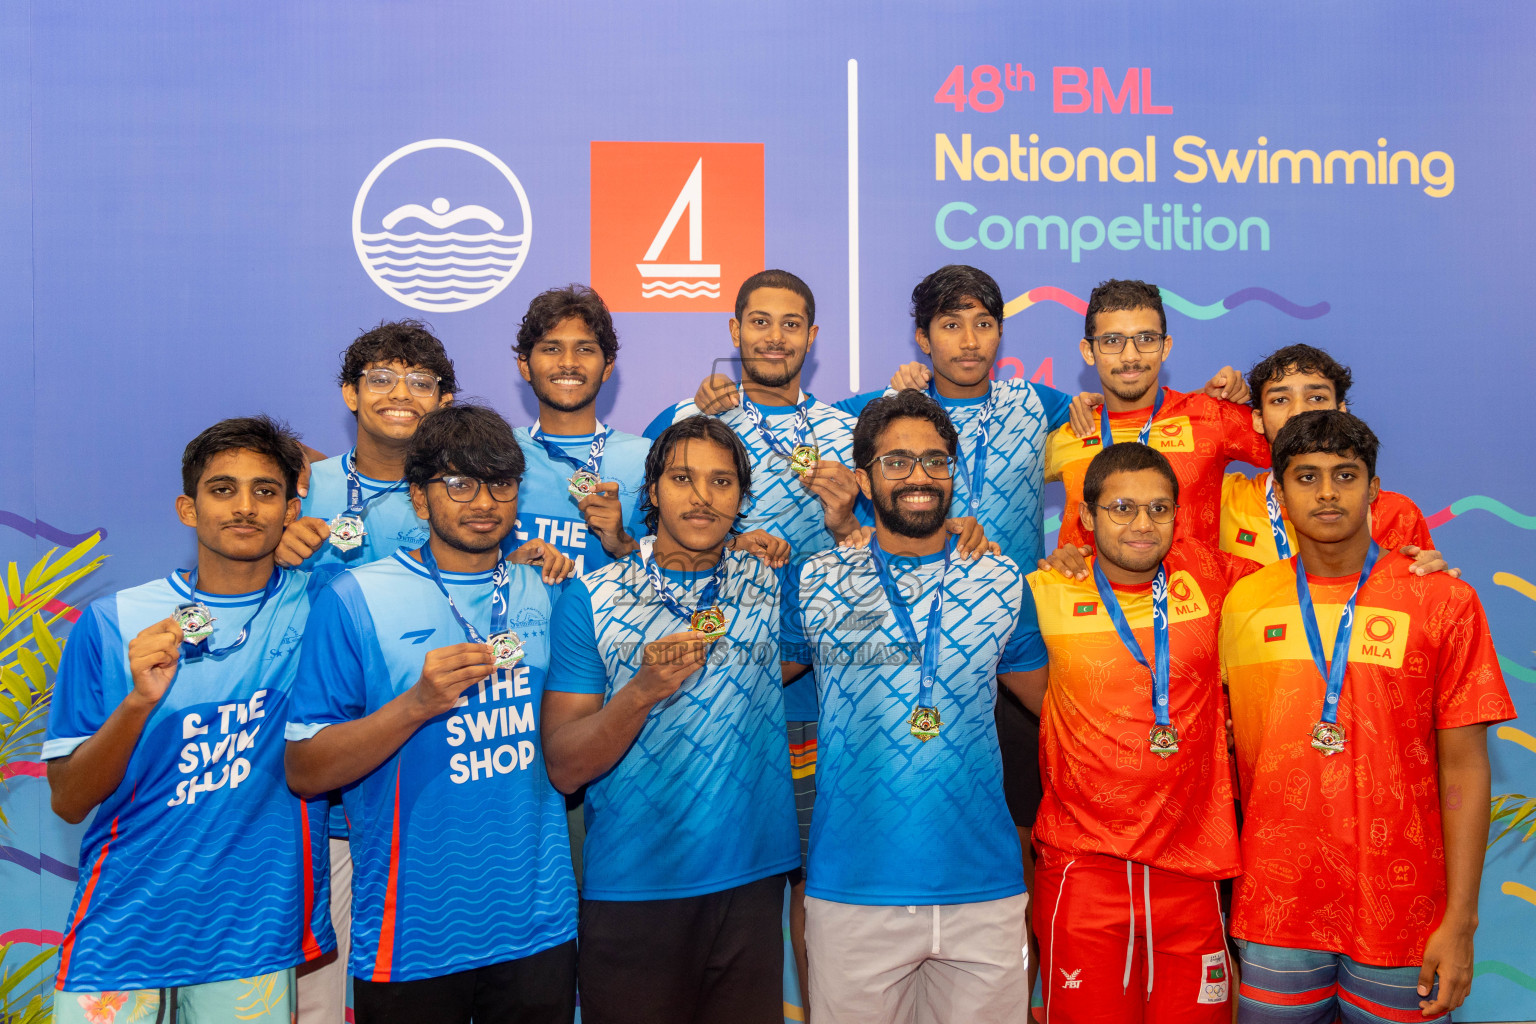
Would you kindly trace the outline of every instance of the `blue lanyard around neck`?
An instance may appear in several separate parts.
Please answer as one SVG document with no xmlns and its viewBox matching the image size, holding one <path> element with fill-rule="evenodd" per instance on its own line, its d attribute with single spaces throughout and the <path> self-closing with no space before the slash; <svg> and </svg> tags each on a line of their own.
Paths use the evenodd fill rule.
<svg viewBox="0 0 1536 1024">
<path fill-rule="evenodd" d="M 1154 666 L 1149 666 L 1114 590 L 1096 557 L 1094 564 L 1094 579 L 1100 598 L 1122 642 L 1139 663 L 1151 671 L 1154 712 L 1157 724 L 1163 726 L 1171 724 L 1169 703 L 1170 695 L 1170 670 L 1168 600 L 1168 588 L 1165 568 L 1161 563 L 1152 582 L 1153 610 Z"/>
<path fill-rule="evenodd" d="M 395 482 L 390 486 L 365 500 L 359 472 L 355 469 L 355 447 L 344 456 L 343 464 L 347 480 L 348 504 L 345 515 L 360 516 L 372 503 L 389 494 L 400 491 L 408 485 L 404 479 Z"/>
<path fill-rule="evenodd" d="M 576 470 L 584 470 L 598 476 L 601 475 L 602 459 L 607 440 L 613 432 L 612 428 L 604 426 L 601 422 L 596 423 L 594 434 L 585 463 L 580 460 L 549 439 L 543 432 L 539 421 L 535 422 L 529 429 L 529 435 L 532 440 L 541 445 L 551 458 Z"/>
<path fill-rule="evenodd" d="M 211 636 L 194 643 L 183 642 L 182 646 L 189 657 L 213 656 L 218 657 L 231 653 L 242 647 L 248 638 L 250 628 L 261 613 L 273 595 L 282 585 L 283 569 L 275 567 L 266 584 L 256 610 L 245 622 L 234 641 L 225 647 L 213 649 L 209 646 Z M 192 593 L 192 600 L 197 601 L 197 581 L 198 571 L 195 567 L 188 573 L 187 584 Z"/>
<path fill-rule="evenodd" d="M 490 582 L 492 587 L 490 633 L 493 637 L 507 631 L 509 617 L 509 600 L 510 582 L 507 564 L 504 557 L 498 560 Z M 487 639 L 458 610 L 444 583 L 429 541 L 420 549 L 421 559 L 435 584 L 447 601 L 450 610 L 470 643 L 488 643 Z"/>
<path fill-rule="evenodd" d="M 660 567 L 655 561 L 653 547 L 655 538 L 647 538 L 641 541 L 640 556 L 649 580 L 664 605 L 677 616 L 689 622 L 691 629 L 693 612 L 686 609 L 673 593 Z M 722 551 L 711 576 L 700 595 L 696 610 L 706 610 L 716 605 L 726 577 L 727 567 L 727 555 Z"/>
<path fill-rule="evenodd" d="M 1279 559 L 1288 559 L 1292 554 L 1288 535 L 1277 497 L 1274 490 L 1274 481 L 1273 472 L 1266 477 L 1265 492 L 1265 503 Z"/>
<path fill-rule="evenodd" d="M 1157 391 L 1151 413 L 1146 422 L 1139 430 L 1137 441 L 1142 444 L 1147 444 L 1150 436 L 1150 429 L 1163 404 L 1164 398 L 1164 391 L 1159 387 Z M 1107 401 L 1101 405 L 1101 448 L 1106 448 L 1114 443 Z"/>
<path fill-rule="evenodd" d="M 917 708 L 933 707 L 933 688 L 937 677 L 939 649 L 942 633 L 942 614 L 945 601 L 945 583 L 957 539 L 953 533 L 946 538 L 942 568 L 929 609 L 924 636 L 921 642 L 922 658 Z M 910 610 L 896 585 L 889 563 L 889 556 L 873 538 L 869 548 L 882 588 L 902 633 L 913 649 L 919 649 L 919 639 Z"/>
<path fill-rule="evenodd" d="M 1299 554 L 1295 560 L 1295 570 L 1298 602 L 1310 650 L 1316 667 L 1328 684 L 1320 721 L 1329 724 L 1337 723 L 1338 708 L 1347 667 L 1348 654 L 1354 623 L 1356 602 L 1380 554 L 1380 547 L 1372 540 L 1354 589 L 1343 610 L 1337 632 L 1331 662 L 1325 660 L 1319 626 L 1302 559 Z"/>
<path fill-rule="evenodd" d="M 987 396 L 976 421 L 976 428 L 970 439 L 974 448 L 969 483 L 968 507 L 971 515 L 979 518 L 989 445 L 989 425 L 995 411 L 995 389 L 989 384 Z M 935 382 L 929 381 L 928 394 L 942 406 L 943 402 L 938 393 Z"/>
<path fill-rule="evenodd" d="M 739 386 L 740 406 L 745 416 L 772 451 L 783 458 L 792 458 L 794 447 L 814 447 L 815 438 L 809 423 L 809 412 L 813 399 L 803 392 L 795 407 L 796 412 L 793 424 L 794 446 L 785 446 L 768 427 L 765 416 L 759 407 L 748 397 L 744 386 Z"/>
</svg>

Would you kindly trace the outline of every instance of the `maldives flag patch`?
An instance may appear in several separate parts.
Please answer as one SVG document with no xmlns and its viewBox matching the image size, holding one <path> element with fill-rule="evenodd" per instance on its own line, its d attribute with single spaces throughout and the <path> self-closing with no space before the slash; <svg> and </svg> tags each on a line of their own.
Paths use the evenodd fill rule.
<svg viewBox="0 0 1536 1024">
<path fill-rule="evenodd" d="M 1254 546 L 1256 542 L 1256 536 L 1254 532 L 1246 530 L 1239 530 L 1236 539 L 1238 543 L 1250 546 Z"/>
<path fill-rule="evenodd" d="M 1286 626 L 1283 624 L 1264 627 L 1264 639 L 1266 643 L 1276 641 L 1284 640 L 1286 635 Z"/>
<path fill-rule="evenodd" d="M 1082 447 L 1085 448 L 1097 446 L 1101 445 L 1101 440 L 1098 436 L 1094 436 L 1082 439 Z"/>
<path fill-rule="evenodd" d="M 1079 602 L 1074 605 L 1072 613 L 1074 617 L 1090 616 L 1096 614 L 1098 605 L 1097 602 Z"/>
</svg>

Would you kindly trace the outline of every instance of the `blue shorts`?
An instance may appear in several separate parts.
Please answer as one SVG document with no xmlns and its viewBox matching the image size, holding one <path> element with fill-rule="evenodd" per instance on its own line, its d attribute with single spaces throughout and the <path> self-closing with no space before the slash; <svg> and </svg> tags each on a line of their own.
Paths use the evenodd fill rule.
<svg viewBox="0 0 1536 1024">
<path fill-rule="evenodd" d="M 1421 1016 L 1417 987 L 1420 968 L 1368 966 L 1340 953 L 1273 946 L 1236 939 L 1241 967 L 1237 1024 L 1327 1024 L 1340 1019 L 1346 1024 L 1408 1024 L 1450 1024 L 1449 1013 L 1431 1019 Z M 1438 982 L 1429 997 L 1437 995 Z"/>
</svg>

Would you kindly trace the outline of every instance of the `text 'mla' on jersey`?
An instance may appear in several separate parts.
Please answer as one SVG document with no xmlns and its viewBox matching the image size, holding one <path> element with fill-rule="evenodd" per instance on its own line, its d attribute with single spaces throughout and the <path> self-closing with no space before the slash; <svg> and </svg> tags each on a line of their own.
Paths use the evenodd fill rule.
<svg viewBox="0 0 1536 1024">
<path fill-rule="evenodd" d="M 1179 483 L 1176 537 L 1189 537 L 1213 547 L 1219 546 L 1220 502 L 1226 465 L 1235 461 L 1267 468 L 1271 458 L 1265 437 L 1252 429 L 1251 407 L 1209 397 L 1202 392 L 1182 393 L 1164 387 L 1164 401 L 1149 431 L 1147 444 L 1167 457 Z M 1081 527 L 1079 512 L 1088 465 L 1104 446 L 1098 430 L 1086 437 L 1077 438 L 1069 424 L 1057 430 L 1047 443 L 1046 480 L 1063 482 L 1066 496 L 1058 545 L 1092 545 L 1092 534 Z M 1153 409 L 1109 413 L 1114 442 L 1135 441 Z"/>
<path fill-rule="evenodd" d="M 323 801 L 301 802 L 286 786 L 282 736 L 310 605 L 311 574 L 281 569 L 281 582 L 235 651 L 182 659 L 172 683 L 145 723 L 120 785 L 99 805 L 82 838 L 79 879 L 60 952 L 58 987 L 69 992 L 163 988 L 255 976 L 286 968 L 335 948 L 328 907 L 329 876 Z M 172 615 L 179 604 L 201 600 L 214 616 L 211 651 L 230 646 L 260 604 L 262 593 L 217 596 L 193 592 L 179 573 L 97 600 L 72 628 L 59 671 L 42 755 L 48 760 L 68 755 L 98 731 L 134 686 L 128 663 L 128 645 L 144 629 Z"/>
<path fill-rule="evenodd" d="M 575 897 L 564 802 L 550 783 L 544 766 L 538 716 L 549 656 L 550 591 L 532 566 L 510 565 L 509 627 L 524 642 L 524 660 L 467 690 L 457 706 L 420 727 L 396 753 L 342 793 L 352 831 L 353 887 L 351 975 L 371 981 L 405 981 L 438 976 L 532 955 L 575 937 Z M 444 598 L 421 563 L 404 551 L 342 574 L 315 600 L 287 730 L 289 740 L 308 739 L 325 727 L 369 716 L 417 683 L 429 651 L 468 642 Z M 443 573 L 442 577 L 460 613 L 485 636 L 490 636 L 491 574 Z"/>
<path fill-rule="evenodd" d="M 941 645 L 933 697 L 943 723 L 937 736 L 924 742 L 913 736 L 909 721 L 918 699 L 923 651 L 913 650 L 892 611 L 868 549 L 837 549 L 813 557 L 800 566 L 787 594 L 786 643 L 795 661 L 815 667 L 821 708 L 818 730 L 817 800 L 810 840 L 806 893 L 828 901 L 875 906 L 967 903 L 1013 896 L 1025 890 L 1018 837 L 1005 803 L 994 714 L 998 673 L 1039 669 L 1047 661 L 1023 575 L 1010 559 L 988 555 L 969 561 L 952 559 L 945 582 Z M 895 586 L 904 594 L 921 643 L 943 565 L 943 554 L 921 558 L 891 558 Z"/>
<path fill-rule="evenodd" d="M 1223 602 L 1233 583 L 1259 566 L 1187 539 L 1175 543 L 1163 561 L 1169 584 L 1170 719 L 1178 731 L 1178 750 L 1165 759 L 1149 750 L 1149 733 L 1155 723 L 1151 673 L 1125 648 L 1091 576 L 1080 581 L 1047 570 L 1028 575 L 1050 661 L 1049 683 L 1041 715 L 1042 800 L 1033 832 L 1037 841 L 1068 854 L 1101 854 L 1141 863 L 1194 878 L 1223 879 L 1240 871 L 1231 761 L 1226 743 L 1226 702 L 1220 686 L 1217 638 Z M 1151 582 L 1141 585 L 1115 585 L 1114 591 L 1149 665 L 1155 665 Z"/>
<path fill-rule="evenodd" d="M 739 526 L 742 532 L 760 529 L 788 541 L 795 561 L 834 547 L 836 542 L 825 526 L 824 509 L 819 499 L 801 483 L 801 477 L 790 468 L 788 459 L 774 452 L 739 406 L 718 416 L 742 439 L 750 459 L 753 497 Z M 820 460 L 839 462 L 853 469 L 852 436 L 857 417 L 805 394 L 809 402 L 808 419 Z M 788 721 L 814 721 L 817 717 L 815 680 L 806 676 L 784 688 L 785 709 Z M 796 406 L 758 406 L 767 427 L 786 447 L 795 445 Z M 693 401 L 685 401 L 662 411 L 644 432 L 653 441 L 670 424 L 701 412 Z M 863 519 L 865 504 L 862 498 L 857 503 Z"/>
<path fill-rule="evenodd" d="M 530 436 L 529 428 L 519 427 L 515 432 L 527 465 L 519 487 L 517 529 L 502 543 L 505 553 L 534 538 L 544 539 L 576 562 L 575 575 L 582 575 L 613 561 L 596 534 L 589 532 L 585 518 L 569 490 L 570 476 L 576 471 L 569 463 L 553 458 L 547 450 Z M 601 458 L 600 477 L 603 482 L 618 482 L 623 524 L 631 535 L 638 538 L 646 532 L 637 509 L 644 481 L 645 460 L 651 446 L 648 439 L 614 430 L 607 438 Z M 590 450 L 592 435 L 542 435 L 548 441 L 584 465 Z"/>
<path fill-rule="evenodd" d="M 1472 587 L 1443 573 L 1415 576 L 1407 556 L 1384 551 L 1358 597 L 1337 721 L 1345 730 L 1345 750 L 1325 758 L 1310 745 L 1311 731 L 1321 716 L 1327 685 L 1313 661 L 1298 605 L 1294 560 L 1273 563 L 1234 586 L 1224 610 L 1220 637 L 1223 668 L 1230 692 L 1243 811 L 1243 875 L 1234 894 L 1232 934 L 1264 944 L 1340 952 L 1366 964 L 1415 967 L 1422 962 L 1425 941 L 1444 916 L 1447 882 L 1440 802 L 1436 731 L 1510 719 L 1515 716 L 1481 605 Z M 1324 650 L 1330 658 L 1344 607 L 1359 577 L 1308 578 Z"/>
<path fill-rule="evenodd" d="M 586 790 L 583 899 L 624 901 L 680 898 L 721 891 L 791 869 L 799 865 L 799 849 L 783 709 L 781 657 L 781 575 L 744 552 L 726 551 L 727 573 L 717 603 L 727 619 L 727 635 L 713 644 L 707 666 L 686 678 L 675 695 L 657 705 L 629 750 L 612 769 L 590 783 Z M 690 628 L 688 621 L 667 608 L 656 595 L 637 552 L 569 584 L 555 613 L 555 651 L 548 689 L 610 698 L 641 669 L 646 644 Z M 698 574 L 662 570 L 683 608 L 695 608 L 713 569 Z"/>
<path fill-rule="evenodd" d="M 366 530 L 361 545 L 344 553 L 326 541 L 302 566 L 324 581 L 349 568 L 366 564 L 388 556 L 401 549 L 413 550 L 425 543 L 429 533 L 426 521 L 417 517 L 405 481 L 380 481 L 359 474 L 362 496 L 367 505 L 361 516 Z M 312 464 L 308 495 L 302 499 L 301 515 L 328 521 L 347 510 L 349 501 L 346 463 L 348 455 L 323 460 Z"/>
<path fill-rule="evenodd" d="M 1239 473 L 1228 473 L 1223 477 L 1221 502 L 1220 545 L 1222 550 L 1267 565 L 1280 559 L 1267 509 L 1266 485 L 1271 473 L 1265 472 L 1252 477 Z M 1434 549 L 1428 523 L 1414 502 L 1399 493 L 1381 490 L 1370 511 L 1372 537 L 1384 551 L 1393 551 L 1405 545 L 1415 545 L 1424 549 Z M 1291 551 L 1298 551 L 1296 535 L 1288 517 L 1281 511 Z"/>
</svg>

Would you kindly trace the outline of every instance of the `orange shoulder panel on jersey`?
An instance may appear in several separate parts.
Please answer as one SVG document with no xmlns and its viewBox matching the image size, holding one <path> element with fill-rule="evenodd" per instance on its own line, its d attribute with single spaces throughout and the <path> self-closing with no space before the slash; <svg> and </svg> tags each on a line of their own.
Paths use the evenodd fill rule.
<svg viewBox="0 0 1536 1024">
<path fill-rule="evenodd" d="M 1420 963 L 1425 940 L 1445 911 L 1445 879 L 1435 732 L 1514 716 L 1480 603 L 1471 587 L 1442 573 L 1417 578 L 1406 555 L 1385 552 L 1358 598 L 1338 719 L 1346 735 L 1345 752 L 1325 757 L 1310 745 L 1311 730 L 1320 717 L 1327 684 L 1313 661 L 1297 599 L 1294 561 L 1274 562 L 1234 586 L 1222 614 L 1221 659 L 1230 694 L 1244 811 L 1244 874 L 1234 904 L 1233 933 L 1250 941 L 1342 952 L 1365 963 L 1402 967 Z M 1355 577 L 1308 580 L 1324 650 L 1330 652 Z"/>
</svg>

